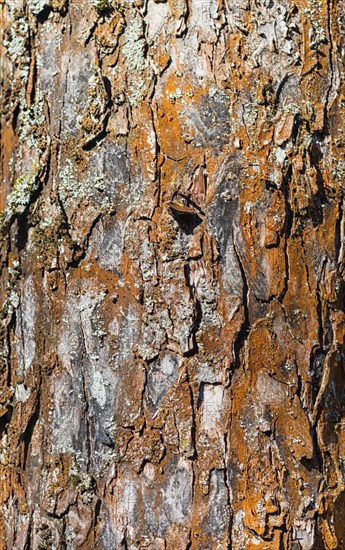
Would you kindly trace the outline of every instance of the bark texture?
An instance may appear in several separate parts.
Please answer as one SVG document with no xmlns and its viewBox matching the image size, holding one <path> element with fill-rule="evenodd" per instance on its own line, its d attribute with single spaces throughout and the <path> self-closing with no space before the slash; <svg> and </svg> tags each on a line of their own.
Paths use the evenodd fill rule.
<svg viewBox="0 0 345 550">
<path fill-rule="evenodd" d="M 107 0 L 1 0 L 1 252 L 0 527 L 1 549 L 27 549 L 278 550 L 345 549 L 344 271 L 343 183 L 345 176 L 344 2 L 331 0 Z"/>
</svg>

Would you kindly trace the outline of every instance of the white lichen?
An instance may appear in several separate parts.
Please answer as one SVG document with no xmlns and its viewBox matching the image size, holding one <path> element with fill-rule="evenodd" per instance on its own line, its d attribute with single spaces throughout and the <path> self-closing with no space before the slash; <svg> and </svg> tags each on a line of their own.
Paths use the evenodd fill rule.
<svg viewBox="0 0 345 550">
<path fill-rule="evenodd" d="M 173 104 L 176 100 L 177 99 L 179 99 L 183 97 L 183 93 L 181 89 L 180 88 L 176 88 L 176 90 L 170 93 L 168 97 Z"/>
<path fill-rule="evenodd" d="M 102 197 L 102 193 L 106 190 L 106 185 L 102 176 L 85 177 L 80 179 L 76 177 L 75 168 L 73 163 L 70 159 L 66 159 L 64 166 L 60 172 L 59 177 L 59 195 L 65 209 L 74 208 L 84 199 L 90 199 L 92 202 L 97 204 L 102 212 L 111 210 L 115 207 L 107 195 Z"/>
<path fill-rule="evenodd" d="M 51 3 L 50 4 L 50 0 L 27 0 L 27 3 L 30 10 L 34 15 L 38 15 L 46 8 L 50 7 Z"/>
<path fill-rule="evenodd" d="M 3 305 L 3 309 L 7 311 L 9 313 L 13 312 L 19 306 L 20 300 L 18 293 L 14 290 L 11 290 L 11 291 L 7 299 L 4 303 Z"/>
<path fill-rule="evenodd" d="M 30 396 L 30 391 L 26 389 L 24 384 L 19 384 L 16 386 L 15 393 L 15 397 L 18 402 L 25 403 L 28 399 Z"/>
<path fill-rule="evenodd" d="M 41 129 L 45 123 L 44 103 L 43 98 L 39 91 L 37 93 L 37 101 L 28 108 L 26 105 L 26 101 L 23 93 L 21 94 L 20 99 L 22 106 L 18 120 L 18 125 L 20 129 L 19 134 L 20 140 L 35 153 L 42 154 L 48 145 L 48 139 L 46 135 L 41 133 Z M 39 133 L 36 129 L 40 129 Z"/>
<path fill-rule="evenodd" d="M 27 42 L 29 34 L 29 26 L 26 20 L 22 17 L 15 19 L 9 30 L 8 39 L 3 40 L 3 44 L 7 50 L 7 54 L 13 62 L 20 61 L 21 63 L 25 62 L 29 63 L 29 57 L 27 53 Z"/>
<path fill-rule="evenodd" d="M 143 32 L 142 23 L 137 19 L 130 20 L 130 22 L 126 30 L 125 37 L 125 41 L 122 50 L 122 52 L 125 58 L 128 69 L 132 71 L 142 71 L 147 65 L 147 61 L 145 58 L 145 41 L 143 37 Z"/>
</svg>

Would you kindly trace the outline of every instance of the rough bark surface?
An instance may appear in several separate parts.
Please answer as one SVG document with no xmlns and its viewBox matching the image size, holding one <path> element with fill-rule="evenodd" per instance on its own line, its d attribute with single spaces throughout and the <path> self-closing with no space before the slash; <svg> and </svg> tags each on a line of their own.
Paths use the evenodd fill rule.
<svg viewBox="0 0 345 550">
<path fill-rule="evenodd" d="M 344 271 L 343 183 L 345 176 L 344 134 L 345 86 L 343 61 L 345 23 L 344 2 L 333 0 L 119 0 L 1 0 L 1 247 L 0 533 L 2 549 L 218 549 L 345 549 Z"/>
</svg>

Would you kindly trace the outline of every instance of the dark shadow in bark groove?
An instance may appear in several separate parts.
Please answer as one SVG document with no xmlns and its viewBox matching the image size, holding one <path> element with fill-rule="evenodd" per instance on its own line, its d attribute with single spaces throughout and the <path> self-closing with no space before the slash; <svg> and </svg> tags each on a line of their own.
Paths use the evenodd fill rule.
<svg viewBox="0 0 345 550">
<path fill-rule="evenodd" d="M 338 209 L 339 207 L 339 212 L 336 223 L 335 234 L 335 252 L 336 258 L 339 258 L 340 253 L 343 245 L 342 240 L 341 230 L 342 226 L 343 214 L 343 207 L 342 202 L 340 199 Z"/>
<path fill-rule="evenodd" d="M 194 316 L 195 314 L 193 326 L 191 333 L 191 335 L 193 346 L 191 349 L 184 353 L 185 358 L 186 357 L 190 357 L 198 353 L 199 349 L 196 339 L 196 335 L 197 333 L 202 320 L 202 310 L 200 302 L 196 299 L 194 303 Z"/>
<path fill-rule="evenodd" d="M 345 500 L 345 491 L 343 490 L 338 496 L 335 503 L 335 513 L 334 526 L 337 538 L 340 544 L 339 548 L 345 548 L 345 524 L 344 520 Z"/>
<path fill-rule="evenodd" d="M 16 234 L 16 246 L 19 252 L 25 248 L 28 241 L 28 235 L 29 229 L 31 225 L 28 220 L 29 209 L 31 205 L 35 204 L 40 195 L 42 191 L 43 186 L 45 185 L 46 181 L 40 184 L 37 189 L 33 194 L 30 200 L 30 205 L 26 208 L 24 212 L 16 215 L 17 219 L 18 227 Z"/>
<path fill-rule="evenodd" d="M 51 11 L 51 7 L 47 5 L 43 8 L 43 10 L 35 17 L 37 17 L 37 21 L 42 24 L 46 22 L 49 16 Z"/>
<path fill-rule="evenodd" d="M 11 122 L 13 131 L 15 132 L 17 125 L 18 119 L 20 112 L 20 107 L 18 103 L 13 110 L 12 114 L 12 118 Z"/>
<path fill-rule="evenodd" d="M 177 222 L 182 230 L 188 235 L 192 235 L 193 234 L 195 229 L 202 223 L 202 219 L 200 218 L 198 214 L 180 214 L 176 212 L 173 212 L 172 214 L 174 218 Z"/>
<path fill-rule="evenodd" d="M 24 450 L 23 465 L 23 469 L 25 469 L 29 447 L 33 434 L 35 426 L 39 418 L 39 403 L 37 403 L 36 410 L 30 419 L 24 432 L 21 436 L 19 442 L 24 442 Z"/>
<path fill-rule="evenodd" d="M 45 165 L 43 169 L 37 176 L 39 183 L 36 190 L 32 194 L 30 198 L 30 204 L 26 206 L 23 212 L 19 214 L 15 214 L 15 217 L 18 221 L 18 229 L 16 233 L 16 239 L 15 243 L 19 253 L 24 249 L 28 241 L 28 232 L 31 225 L 29 222 L 28 217 L 30 209 L 36 202 L 41 194 L 43 189 L 47 184 L 49 180 L 50 172 L 50 167 L 51 157 L 49 151 L 46 161 Z"/>
<path fill-rule="evenodd" d="M 244 309 L 244 319 L 240 329 L 237 334 L 233 347 L 234 353 L 234 366 L 236 370 L 241 366 L 242 350 L 243 350 L 249 334 L 250 330 L 250 324 L 248 306 L 248 297 L 249 289 L 247 279 L 243 265 L 237 249 L 234 244 L 234 249 L 240 270 L 243 283 L 242 301 Z"/>
<path fill-rule="evenodd" d="M 312 351 L 310 358 L 310 371 L 312 382 L 311 386 L 313 403 L 314 404 L 319 391 L 321 383 L 325 359 L 327 354 L 326 352 L 318 347 Z"/>
<path fill-rule="evenodd" d="M 11 420 L 13 412 L 13 408 L 10 406 L 6 412 L 0 419 L 0 437 L 1 439 L 2 435 L 6 430 Z"/>
<path fill-rule="evenodd" d="M 106 130 L 103 130 L 93 138 L 88 141 L 82 145 L 82 149 L 86 151 L 90 151 L 92 149 L 100 142 L 107 137 L 108 133 Z M 109 116 L 108 114 L 107 118 L 106 122 L 107 122 Z M 106 123 L 105 124 L 106 127 Z"/>
</svg>

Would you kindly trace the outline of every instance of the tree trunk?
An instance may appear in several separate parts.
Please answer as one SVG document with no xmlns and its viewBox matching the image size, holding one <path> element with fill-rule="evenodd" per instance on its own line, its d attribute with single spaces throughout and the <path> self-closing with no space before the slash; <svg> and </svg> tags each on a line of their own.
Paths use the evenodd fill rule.
<svg viewBox="0 0 345 550">
<path fill-rule="evenodd" d="M 335 0 L 137 0 L 1 0 L 1 104 L 1 247 L 0 533 L 2 549 L 35 549 L 298 550 L 345 549 L 344 270 L 343 181 L 345 177 L 344 133 L 345 85 L 343 66 L 345 5 Z"/>
</svg>

